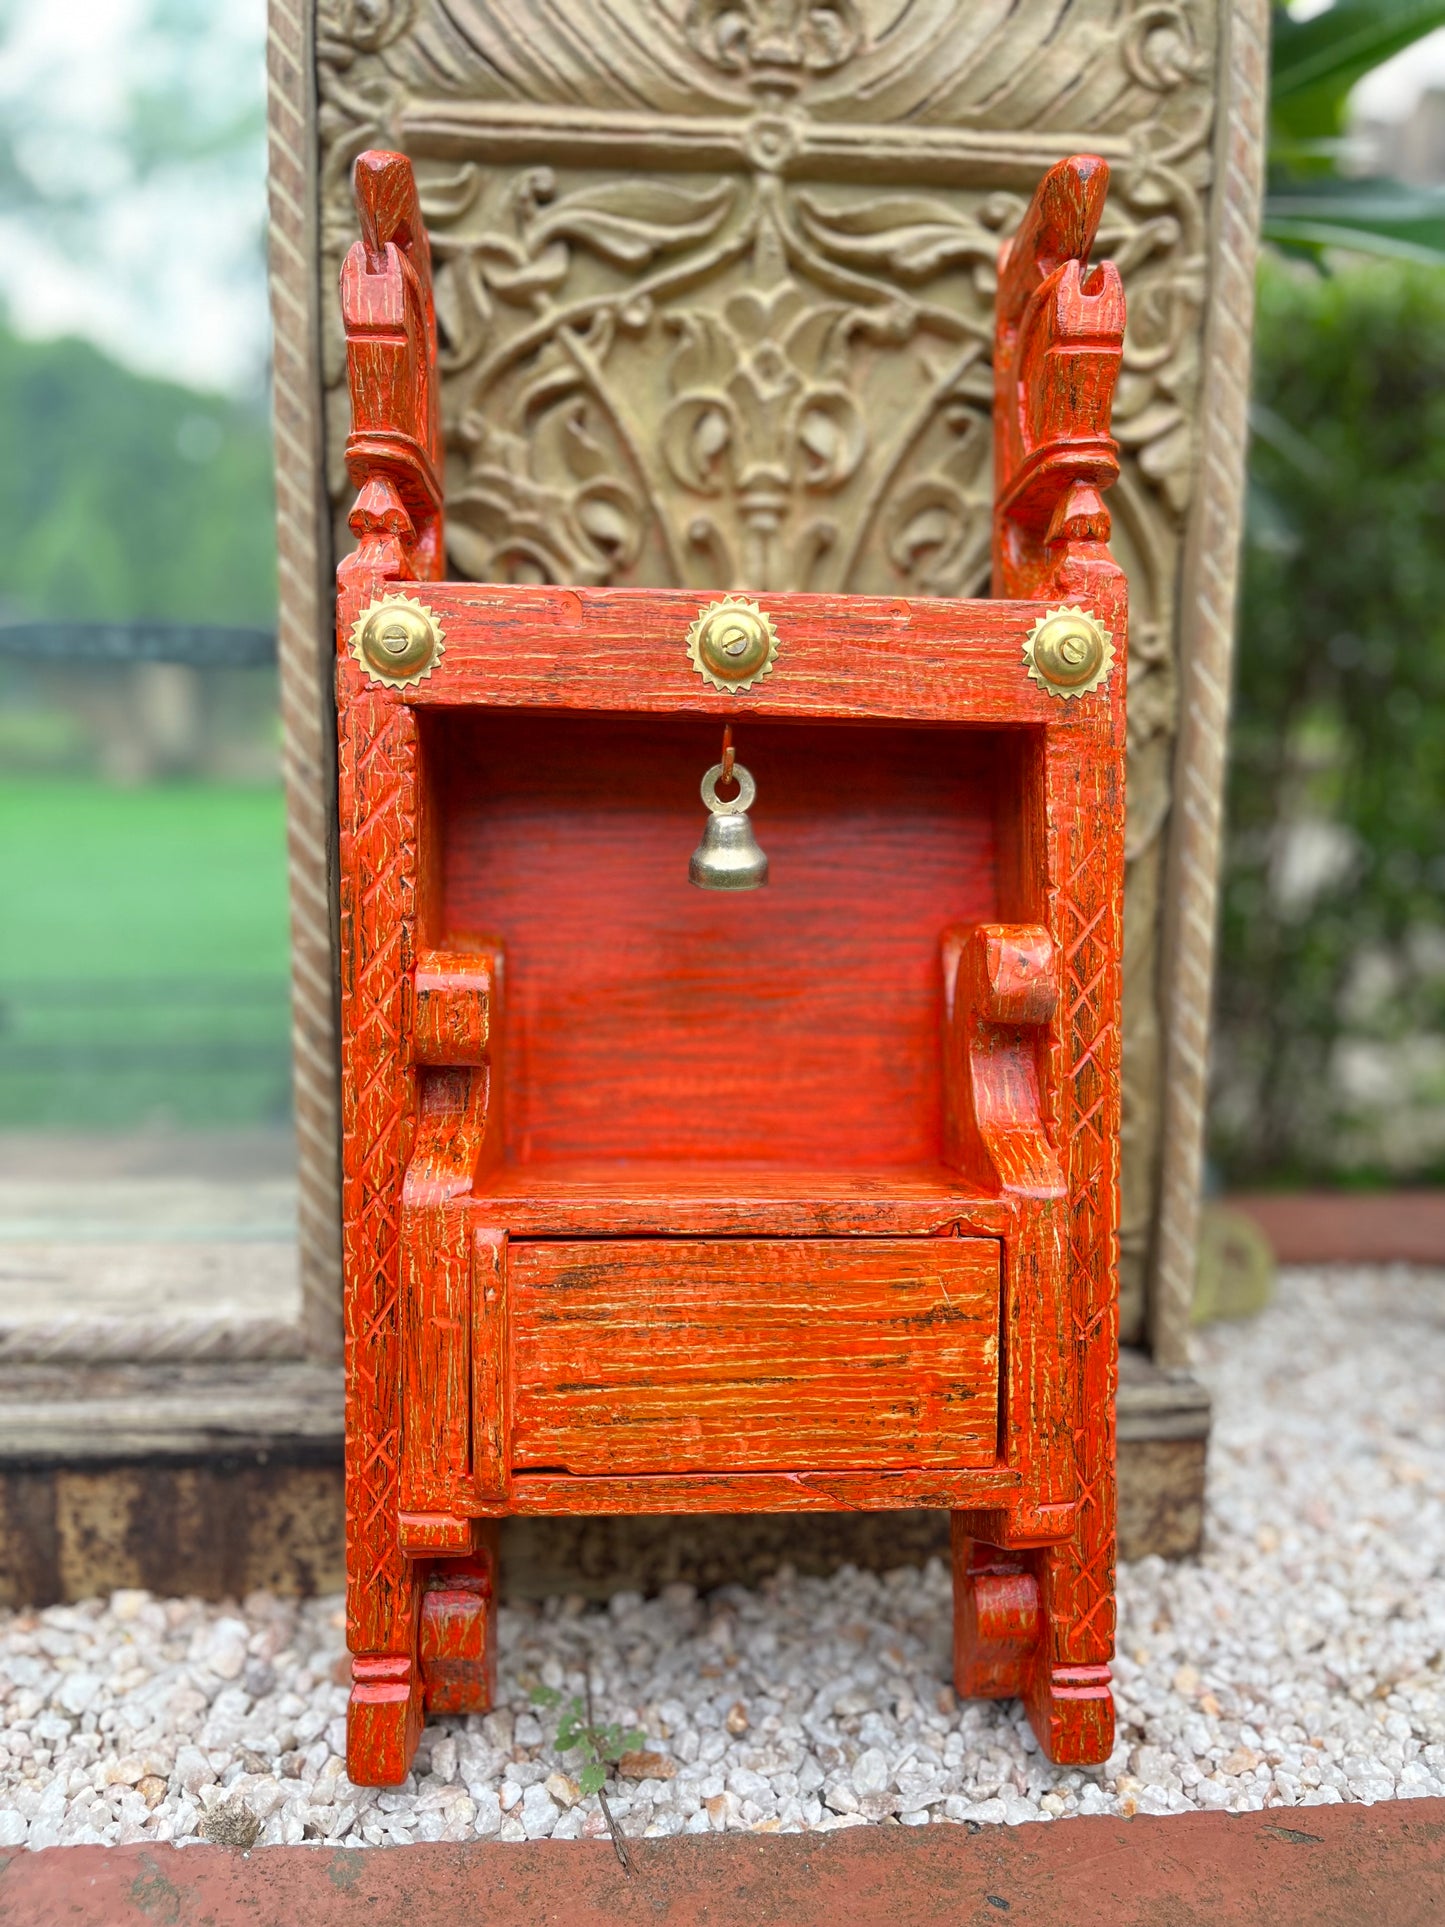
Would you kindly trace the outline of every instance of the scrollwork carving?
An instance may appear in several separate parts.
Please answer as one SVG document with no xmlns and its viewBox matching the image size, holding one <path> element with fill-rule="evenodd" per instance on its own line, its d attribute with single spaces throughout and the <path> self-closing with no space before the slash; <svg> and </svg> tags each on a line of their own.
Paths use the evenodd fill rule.
<svg viewBox="0 0 1445 1927">
<path fill-rule="evenodd" d="M 411 20 L 413 0 L 342 0 L 337 9 L 336 29 L 339 40 L 363 52 L 377 52 L 394 42 L 405 32 Z"/>
<path fill-rule="evenodd" d="M 693 0 L 686 18 L 687 41 L 707 62 L 727 72 L 778 79 L 800 70 L 825 74 L 840 66 L 857 52 L 865 34 L 856 0 Z"/>
</svg>

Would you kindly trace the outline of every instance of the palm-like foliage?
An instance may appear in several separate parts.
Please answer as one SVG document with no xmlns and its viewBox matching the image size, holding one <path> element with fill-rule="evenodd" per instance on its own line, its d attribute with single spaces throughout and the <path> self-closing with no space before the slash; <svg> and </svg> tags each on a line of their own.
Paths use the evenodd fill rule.
<svg viewBox="0 0 1445 1927">
<path fill-rule="evenodd" d="M 1281 3 L 1275 6 L 1271 63 L 1269 176 L 1264 215 L 1264 237 L 1291 251 L 1318 254 L 1325 248 L 1341 248 L 1445 265 L 1445 189 L 1412 187 L 1383 178 L 1358 178 L 1341 173 L 1349 92 L 1367 73 L 1445 23 L 1445 0 L 1337 0 L 1329 9 L 1306 20 L 1294 19 Z"/>
</svg>

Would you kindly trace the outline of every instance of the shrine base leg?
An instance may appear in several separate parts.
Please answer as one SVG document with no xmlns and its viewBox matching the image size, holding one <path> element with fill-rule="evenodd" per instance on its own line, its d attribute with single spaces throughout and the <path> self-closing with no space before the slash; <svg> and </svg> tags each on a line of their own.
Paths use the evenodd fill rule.
<svg viewBox="0 0 1445 1927">
<path fill-rule="evenodd" d="M 347 1774 L 355 1785 L 396 1786 L 405 1779 L 420 1737 L 424 1718 L 421 1670 L 414 1653 L 398 1655 L 356 1655 L 352 1661 L 353 1682 L 347 1713 Z"/>
<path fill-rule="evenodd" d="M 1104 1625 L 1071 1622 L 1062 1610 L 1068 1597 L 1072 1547 L 1008 1551 L 974 1539 L 955 1516 L 953 1543 L 954 1615 L 954 1676 L 957 1693 L 966 1698 L 1020 1698 L 1045 1756 L 1057 1765 L 1101 1765 L 1113 1748 L 1114 1716 L 1107 1657 L 1095 1654 L 1102 1640 L 1112 1641 L 1112 1611 Z"/>
</svg>

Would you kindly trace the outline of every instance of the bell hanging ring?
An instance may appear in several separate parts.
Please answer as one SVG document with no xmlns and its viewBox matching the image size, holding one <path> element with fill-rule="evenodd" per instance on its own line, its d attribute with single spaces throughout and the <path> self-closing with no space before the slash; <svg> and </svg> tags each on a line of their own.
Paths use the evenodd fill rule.
<svg viewBox="0 0 1445 1927">
<path fill-rule="evenodd" d="M 708 770 L 701 783 L 701 795 L 710 813 L 701 841 L 689 861 L 689 882 L 699 888 L 722 891 L 751 890 L 767 884 L 769 860 L 756 841 L 747 813 L 756 796 L 756 784 L 748 770 L 734 762 L 732 774 L 738 785 L 738 795 L 727 801 L 719 800 L 716 788 L 725 768 L 721 762 Z"/>
</svg>

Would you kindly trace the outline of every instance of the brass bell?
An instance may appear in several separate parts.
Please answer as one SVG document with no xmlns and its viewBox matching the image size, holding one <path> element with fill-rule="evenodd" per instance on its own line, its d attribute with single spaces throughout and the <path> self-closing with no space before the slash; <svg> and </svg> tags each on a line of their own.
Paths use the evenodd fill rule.
<svg viewBox="0 0 1445 1927">
<path fill-rule="evenodd" d="M 756 841 L 747 813 L 757 794 L 754 779 L 743 766 L 734 762 L 731 772 L 738 785 L 738 794 L 727 802 L 718 799 L 717 786 L 725 771 L 723 762 L 711 767 L 701 782 L 701 795 L 710 812 L 703 836 L 689 863 L 689 882 L 700 888 L 721 891 L 752 890 L 768 881 L 768 859 Z"/>
</svg>

